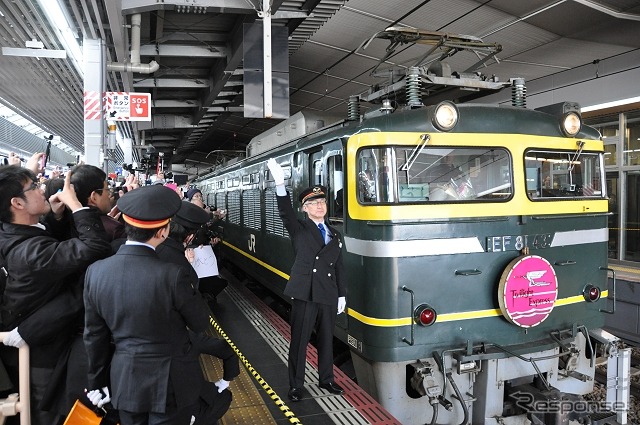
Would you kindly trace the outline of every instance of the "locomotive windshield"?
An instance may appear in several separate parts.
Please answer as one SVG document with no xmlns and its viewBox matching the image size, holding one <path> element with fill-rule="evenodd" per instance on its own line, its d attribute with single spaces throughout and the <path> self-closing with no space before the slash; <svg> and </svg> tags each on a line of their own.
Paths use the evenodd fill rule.
<svg viewBox="0 0 640 425">
<path fill-rule="evenodd" d="M 585 153 L 580 150 L 574 151 L 556 151 L 530 150 L 525 153 L 525 160 L 527 187 L 527 193 L 530 199 L 535 200 L 554 198 L 590 198 L 594 197 L 601 198 L 607 195 L 603 189 L 601 155 L 597 153 Z"/>
<path fill-rule="evenodd" d="M 510 198 L 512 191 L 512 177 L 510 156 L 505 149 L 468 147 L 469 148 L 436 148 L 422 146 L 418 149 L 411 147 L 390 147 L 363 149 L 359 152 L 357 163 L 357 188 L 358 200 L 362 203 L 418 203 L 503 200 Z"/>
</svg>

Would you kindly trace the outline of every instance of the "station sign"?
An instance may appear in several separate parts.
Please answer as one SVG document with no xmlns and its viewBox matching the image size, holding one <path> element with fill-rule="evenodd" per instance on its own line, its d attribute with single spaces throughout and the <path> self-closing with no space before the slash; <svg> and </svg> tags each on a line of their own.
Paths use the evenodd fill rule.
<svg viewBox="0 0 640 425">
<path fill-rule="evenodd" d="M 151 93 L 121 92 L 106 92 L 106 119 L 116 121 L 151 121 Z"/>
</svg>

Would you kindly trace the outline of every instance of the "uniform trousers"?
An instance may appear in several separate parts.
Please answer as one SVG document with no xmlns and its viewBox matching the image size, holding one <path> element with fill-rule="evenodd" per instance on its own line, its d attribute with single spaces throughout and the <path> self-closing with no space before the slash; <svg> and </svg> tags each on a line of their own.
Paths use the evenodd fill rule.
<svg viewBox="0 0 640 425">
<path fill-rule="evenodd" d="M 223 361 L 223 380 L 230 381 L 239 375 L 240 371 L 238 358 L 231 346 L 224 340 L 201 333 L 195 333 L 189 330 L 189 336 L 191 341 L 198 352 L 215 356 Z"/>
<path fill-rule="evenodd" d="M 189 406 L 178 410 L 174 403 L 173 405 L 167 405 L 165 413 L 142 412 L 142 413 L 119 410 L 120 424 L 123 425 L 186 425 L 190 424 L 192 414 L 197 410 L 197 405 Z"/>
<path fill-rule="evenodd" d="M 290 319 L 291 331 L 291 340 L 288 361 L 289 379 L 290 387 L 302 388 L 304 384 L 306 361 L 306 351 L 312 332 L 316 327 L 316 342 L 318 354 L 319 384 L 325 384 L 333 382 L 333 334 L 336 318 L 336 305 L 330 305 L 293 299 Z"/>
</svg>

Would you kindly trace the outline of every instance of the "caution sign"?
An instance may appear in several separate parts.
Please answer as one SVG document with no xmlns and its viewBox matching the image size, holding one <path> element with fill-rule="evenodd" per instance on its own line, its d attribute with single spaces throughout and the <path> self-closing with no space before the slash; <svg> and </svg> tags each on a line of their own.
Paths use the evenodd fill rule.
<svg viewBox="0 0 640 425">
<path fill-rule="evenodd" d="M 106 101 L 106 119 L 117 121 L 151 121 L 151 97 L 150 93 L 116 92 L 107 92 Z"/>
</svg>

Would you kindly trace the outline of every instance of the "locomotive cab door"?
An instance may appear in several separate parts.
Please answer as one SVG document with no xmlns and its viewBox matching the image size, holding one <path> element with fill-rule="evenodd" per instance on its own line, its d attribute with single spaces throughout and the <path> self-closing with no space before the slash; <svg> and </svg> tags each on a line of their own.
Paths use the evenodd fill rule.
<svg viewBox="0 0 640 425">
<path fill-rule="evenodd" d="M 327 214 L 330 224 L 336 226 L 342 233 L 343 221 L 343 215 L 345 211 L 344 204 L 345 195 L 343 190 L 344 184 L 344 173 L 342 149 L 342 144 L 339 139 L 323 145 L 322 150 L 315 151 L 309 153 L 309 164 L 308 185 L 310 186 L 319 184 L 327 187 L 329 192 L 327 198 Z"/>
<path fill-rule="evenodd" d="M 344 200 L 346 197 L 343 190 L 344 184 L 343 149 L 341 140 L 335 140 L 323 145 L 321 150 L 309 152 L 308 157 L 309 162 L 308 167 L 308 186 L 319 184 L 327 187 L 328 192 L 327 201 L 327 214 L 330 225 L 336 228 L 344 237 L 345 231 L 343 217 L 348 212 Z M 336 320 L 336 327 L 343 330 L 348 329 L 347 314 L 339 314 Z"/>
</svg>

